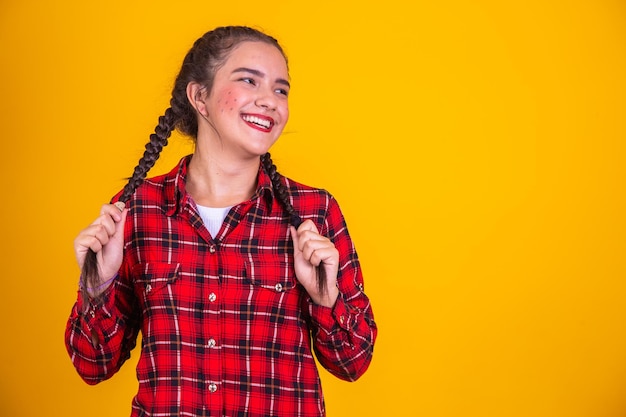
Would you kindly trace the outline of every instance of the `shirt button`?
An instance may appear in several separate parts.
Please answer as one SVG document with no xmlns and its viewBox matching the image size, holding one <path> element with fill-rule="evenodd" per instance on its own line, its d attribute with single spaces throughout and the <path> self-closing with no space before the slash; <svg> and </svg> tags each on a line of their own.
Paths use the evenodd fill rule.
<svg viewBox="0 0 626 417">
<path fill-rule="evenodd" d="M 212 254 L 213 254 L 216 252 L 216 248 L 215 245 L 211 245 L 209 248 L 209 252 Z"/>
<path fill-rule="evenodd" d="M 282 292 L 283 288 L 283 287 L 281 283 L 277 283 L 275 286 L 275 290 L 278 292 Z"/>
<path fill-rule="evenodd" d="M 344 324 L 345 320 L 345 318 L 342 314 L 340 317 L 340 323 L 343 324 Z"/>
<path fill-rule="evenodd" d="M 96 317 L 95 316 L 95 311 L 93 310 L 92 309 L 89 313 L 92 318 Z"/>
<path fill-rule="evenodd" d="M 214 302 L 215 301 L 217 297 L 215 293 L 210 293 L 208 297 L 208 298 L 210 302 Z"/>
<path fill-rule="evenodd" d="M 216 345 L 216 341 L 212 338 L 211 337 L 208 341 L 207 346 L 210 348 L 214 348 Z"/>
<path fill-rule="evenodd" d="M 145 289 L 146 293 L 148 293 L 152 291 L 152 286 L 149 284 L 147 284 Z"/>
<path fill-rule="evenodd" d="M 212 393 L 216 392 L 217 390 L 217 385 L 214 383 L 210 383 L 208 386 L 209 391 Z"/>
</svg>

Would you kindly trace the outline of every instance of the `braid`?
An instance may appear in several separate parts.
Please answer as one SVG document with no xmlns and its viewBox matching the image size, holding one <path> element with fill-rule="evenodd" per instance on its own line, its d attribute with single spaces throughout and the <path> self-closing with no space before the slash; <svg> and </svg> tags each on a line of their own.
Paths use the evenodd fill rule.
<svg viewBox="0 0 626 417">
<path fill-rule="evenodd" d="M 168 143 L 168 139 L 171 135 L 174 125 L 174 116 L 172 108 L 168 108 L 163 115 L 159 117 L 159 123 L 155 129 L 155 133 L 150 135 L 150 140 L 145 147 L 145 152 L 135 168 L 132 176 L 124 188 L 123 192 L 118 201 L 126 203 L 139 185 L 143 182 L 148 172 L 154 165 L 160 156 L 160 152 Z"/>
<path fill-rule="evenodd" d="M 261 156 L 261 160 L 265 171 L 270 178 L 275 193 L 276 193 L 279 202 L 283 207 L 289 216 L 290 224 L 297 228 L 302 222 L 300 216 L 296 213 L 294 208 L 290 201 L 288 192 L 281 180 L 281 175 L 277 172 L 277 168 L 273 163 L 270 153 L 267 153 Z"/>
<path fill-rule="evenodd" d="M 296 212 L 292 204 L 291 204 L 288 191 L 281 179 L 282 175 L 277 172 L 277 169 L 271 158 L 270 153 L 265 153 L 261 158 L 262 166 L 272 182 L 272 186 L 278 200 L 289 216 L 290 224 L 297 228 L 299 227 L 302 222 L 301 217 Z M 327 284 L 325 271 L 321 264 L 317 268 L 317 289 L 320 294 L 324 294 L 327 290 L 326 286 Z"/>
<path fill-rule="evenodd" d="M 135 168 L 132 176 L 126 184 L 118 201 L 126 203 L 137 188 L 144 180 L 148 172 L 154 165 L 158 159 L 164 146 L 166 146 L 175 124 L 175 116 L 172 108 L 168 108 L 163 115 L 159 117 L 159 122 L 145 147 L 145 152 Z M 101 282 L 99 273 L 96 253 L 91 250 L 88 251 L 83 264 L 82 273 L 80 279 L 80 288 L 84 301 L 89 298 L 88 288 L 96 288 Z M 94 302 L 99 301 L 97 296 Z"/>
</svg>

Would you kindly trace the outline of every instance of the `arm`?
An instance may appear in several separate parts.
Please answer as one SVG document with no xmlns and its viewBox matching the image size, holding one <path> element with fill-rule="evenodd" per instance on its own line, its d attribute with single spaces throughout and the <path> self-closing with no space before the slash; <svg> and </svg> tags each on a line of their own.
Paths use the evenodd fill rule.
<svg viewBox="0 0 626 417">
<path fill-rule="evenodd" d="M 304 223 L 298 230 L 299 239 L 294 239 L 294 246 L 302 248 L 302 256 L 314 265 L 322 263 L 327 275 L 328 295 L 315 294 L 314 279 L 309 279 L 309 284 L 299 276 L 299 279 L 309 294 L 306 304 L 313 326 L 312 332 L 314 347 L 319 362 L 331 373 L 344 380 L 353 381 L 359 378 L 367 369 L 371 361 L 377 330 L 369 300 L 363 291 L 363 279 L 358 258 L 339 207 L 332 197 L 328 201 L 328 209 L 321 232 L 332 244 L 332 251 L 321 244 L 319 238 L 307 239 L 305 234 L 300 231 L 311 227 Z M 298 259 L 301 255 L 296 250 L 295 255 Z"/>
<path fill-rule="evenodd" d="M 89 384 L 94 384 L 112 376 L 130 355 L 130 351 L 135 345 L 140 321 L 132 311 L 137 311 L 133 289 L 128 279 L 129 275 L 122 266 L 123 256 L 124 227 L 128 210 L 122 206 L 106 205 L 101 208 L 100 216 L 89 226 L 79 233 L 74 243 L 78 264 L 81 269 L 90 250 L 96 253 L 98 269 L 102 284 L 87 291 L 94 299 L 80 292 L 67 323 L 65 335 L 66 347 L 73 363 L 81 377 Z"/>
<path fill-rule="evenodd" d="M 77 371 L 83 380 L 89 384 L 95 384 L 109 378 L 119 370 L 122 365 L 130 356 L 130 351 L 134 348 L 139 328 L 139 320 L 129 312 L 136 311 L 134 307 L 135 302 L 133 291 L 120 275 L 101 295 L 99 303 L 94 304 L 91 299 L 84 301 L 79 291 L 78 299 L 73 308 L 66 326 L 65 337 L 66 348 Z"/>
</svg>

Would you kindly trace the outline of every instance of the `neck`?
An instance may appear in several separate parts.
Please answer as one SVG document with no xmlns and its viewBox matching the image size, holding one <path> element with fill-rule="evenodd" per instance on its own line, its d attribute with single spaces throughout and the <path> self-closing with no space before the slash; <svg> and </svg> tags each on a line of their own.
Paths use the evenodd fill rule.
<svg viewBox="0 0 626 417">
<path fill-rule="evenodd" d="M 257 178 L 260 162 L 259 158 L 236 162 L 225 160 L 218 155 L 207 155 L 196 149 L 189 164 L 186 189 L 197 204 L 209 207 L 224 207 L 233 206 L 249 199 L 254 194 L 257 184 Z"/>
</svg>

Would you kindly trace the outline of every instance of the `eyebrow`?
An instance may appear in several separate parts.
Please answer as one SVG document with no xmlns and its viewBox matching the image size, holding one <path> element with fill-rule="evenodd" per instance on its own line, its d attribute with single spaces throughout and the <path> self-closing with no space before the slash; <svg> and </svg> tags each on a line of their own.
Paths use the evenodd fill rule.
<svg viewBox="0 0 626 417">
<path fill-rule="evenodd" d="M 262 78 L 266 77 L 264 73 L 258 70 L 244 67 L 240 67 L 232 71 L 232 73 L 245 72 L 250 73 L 261 78 Z M 288 87 L 290 87 L 290 83 L 286 80 L 281 78 L 277 78 L 279 79 L 276 79 L 276 83 L 284 85 Z"/>
</svg>

